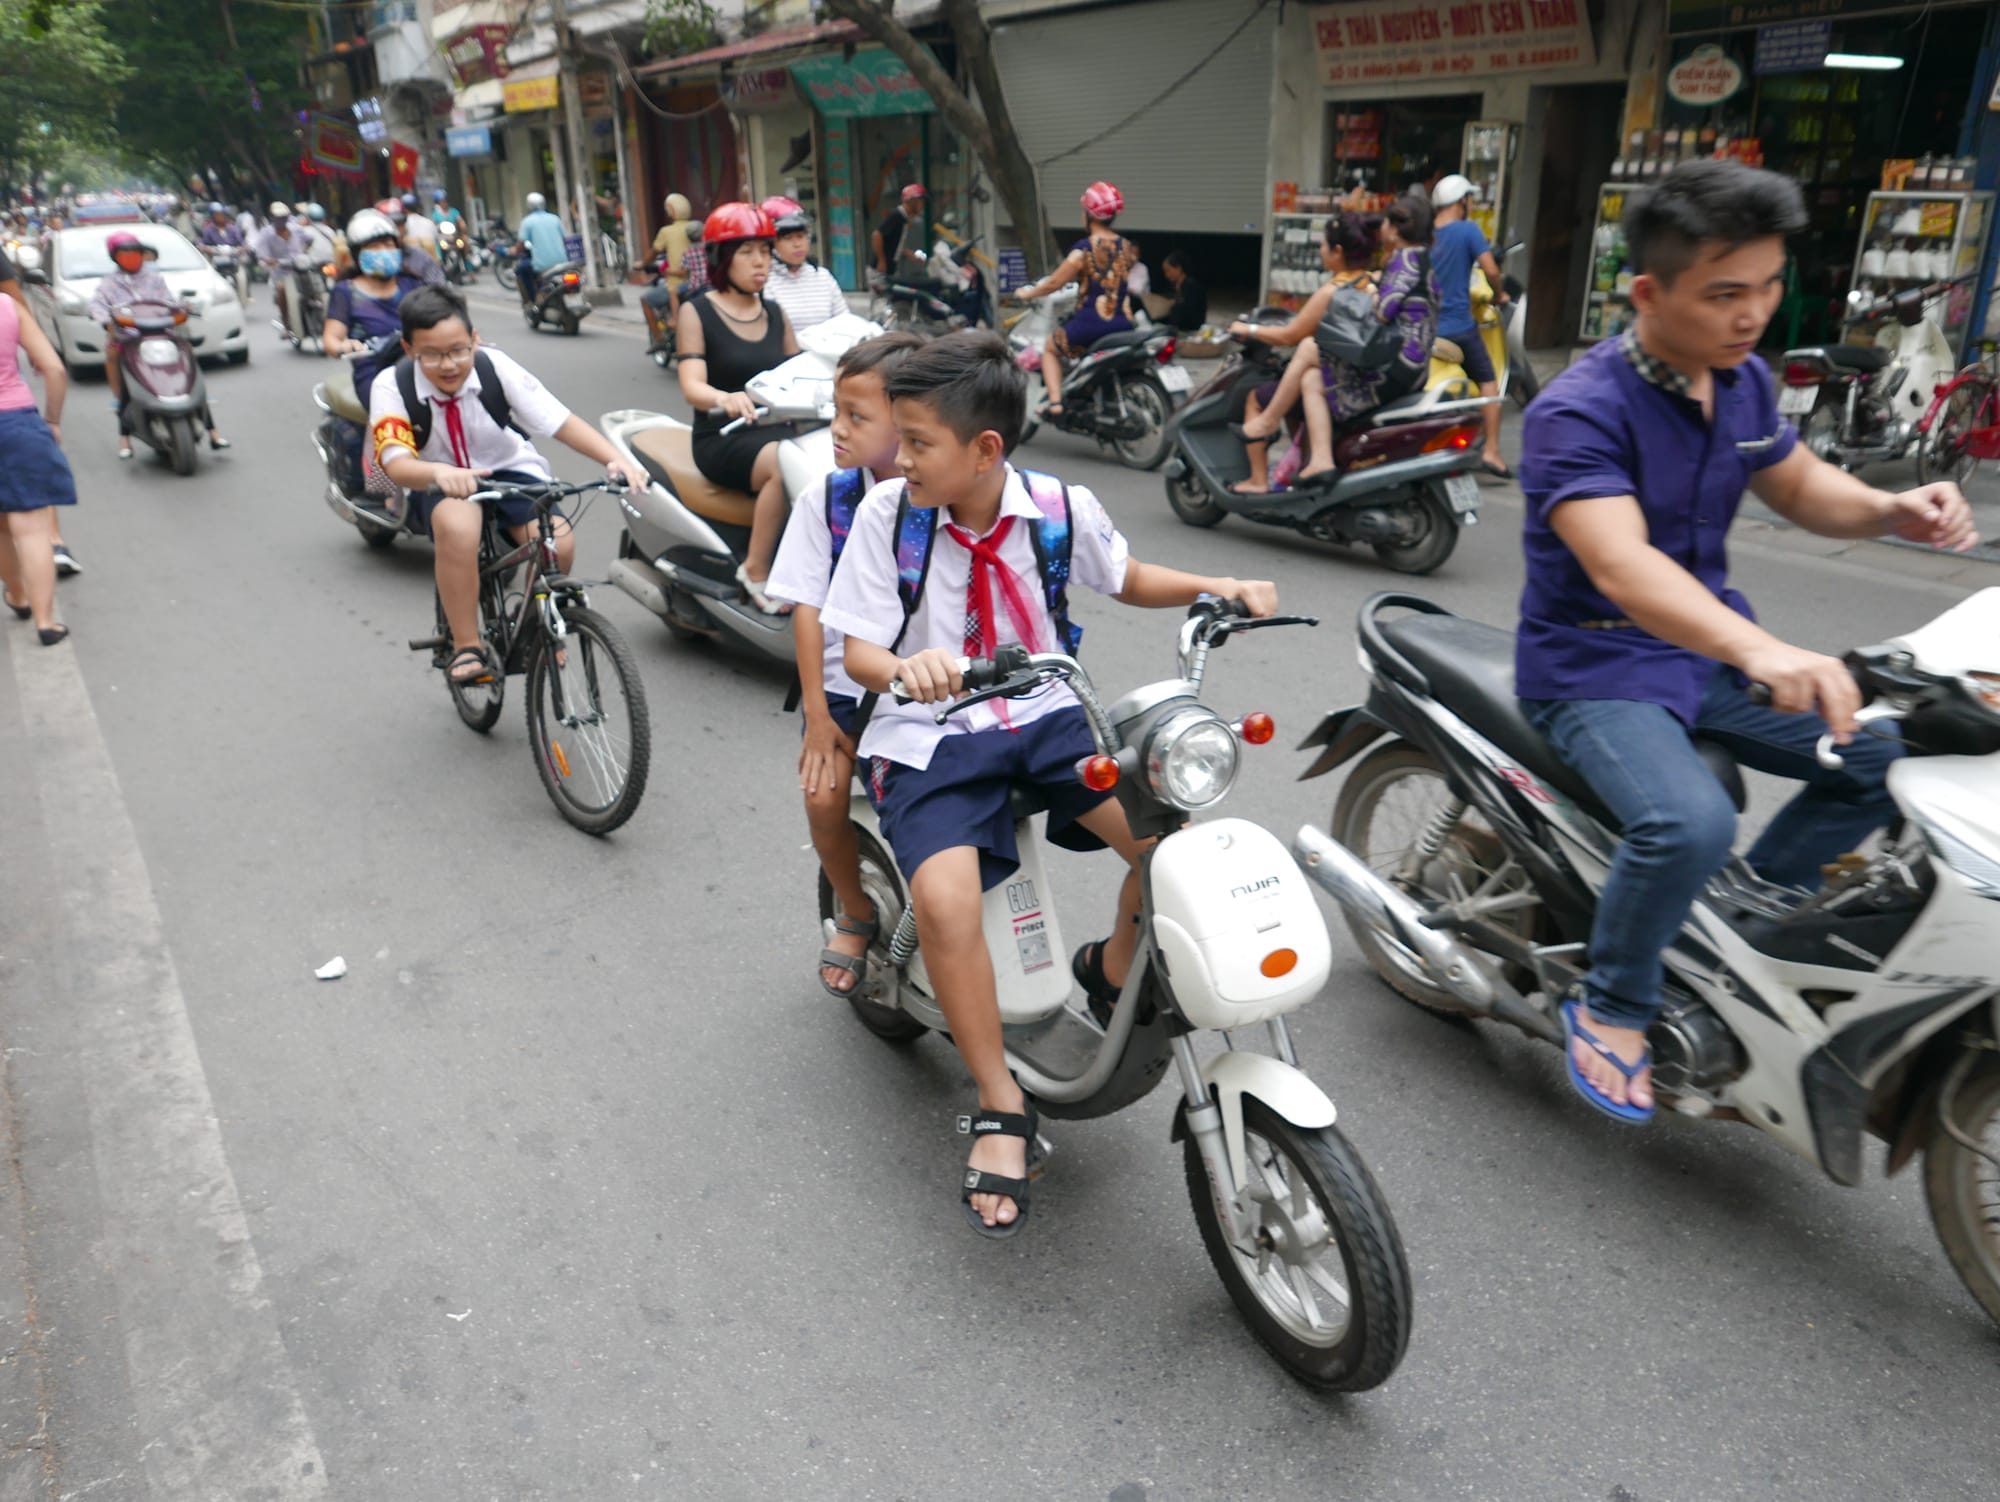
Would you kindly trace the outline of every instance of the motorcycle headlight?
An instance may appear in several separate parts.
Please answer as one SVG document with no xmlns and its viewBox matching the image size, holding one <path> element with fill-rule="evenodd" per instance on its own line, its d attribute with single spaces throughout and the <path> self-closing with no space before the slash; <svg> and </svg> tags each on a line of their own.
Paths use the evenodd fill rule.
<svg viewBox="0 0 2000 1502">
<path fill-rule="evenodd" d="M 1240 752 L 1235 732 L 1209 711 L 1189 708 L 1165 717 L 1152 731 L 1146 743 L 1145 765 L 1148 783 L 1157 796 L 1185 811 L 1197 811 L 1218 803 L 1231 789 L 1239 768 Z"/>
</svg>

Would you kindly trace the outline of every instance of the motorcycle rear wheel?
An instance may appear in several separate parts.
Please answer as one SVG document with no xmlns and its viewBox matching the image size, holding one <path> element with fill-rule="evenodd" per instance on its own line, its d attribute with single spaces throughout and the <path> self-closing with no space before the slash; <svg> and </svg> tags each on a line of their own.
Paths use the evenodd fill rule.
<svg viewBox="0 0 2000 1502">
<path fill-rule="evenodd" d="M 1243 1098 L 1251 1193 L 1259 1208 L 1258 1246 L 1253 1254 L 1237 1249 L 1221 1219 L 1199 1145 L 1192 1133 L 1183 1132 L 1184 1168 L 1194 1213 L 1212 1263 L 1246 1322 L 1272 1355 L 1300 1381 L 1322 1390 L 1357 1392 L 1376 1388 L 1394 1372 L 1406 1349 L 1411 1327 L 1412 1288 L 1406 1254 L 1387 1204 L 1358 1154 L 1334 1126 L 1310 1129 L 1292 1124 L 1253 1096 Z"/>
<path fill-rule="evenodd" d="M 1949 1259 L 1967 1289 L 1992 1319 L 2000 1323 L 2000 1167 L 1970 1150 L 1942 1130 L 1935 1131 L 1925 1150 L 1924 1188 L 1935 1231 Z M 1989 1055 L 1958 1087 L 1950 1103 L 1952 1119 L 1960 1130 L 1990 1153 L 2000 1154 L 2000 1059 Z"/>
<path fill-rule="evenodd" d="M 1404 541 L 1371 543 L 1379 560 L 1393 571 L 1414 575 L 1428 574 L 1442 565 L 1455 549 L 1460 529 L 1456 514 L 1435 482 L 1427 482 L 1403 504 L 1412 511 L 1413 535 Z"/>
<path fill-rule="evenodd" d="M 502 288 L 510 292 L 518 291 L 518 277 L 515 265 L 503 256 L 494 260 L 494 273 L 496 281 Z"/>
<path fill-rule="evenodd" d="M 1127 408 L 1144 423 L 1144 431 L 1137 438 L 1113 440 L 1112 446 L 1123 464 L 1145 472 L 1157 468 L 1164 460 L 1171 446 L 1169 430 L 1173 406 L 1163 386 L 1151 378 L 1142 377 L 1122 383 L 1122 394 Z"/>
<path fill-rule="evenodd" d="M 1801 438 L 1810 452 L 1846 471 L 1853 467 L 1839 457 L 1839 450 L 1845 406 L 1844 399 L 1829 397 L 1823 394 L 1801 425 Z"/>
<path fill-rule="evenodd" d="M 1469 894 L 1495 875 L 1506 860 L 1503 846 L 1475 809 L 1468 808 L 1447 834 L 1437 855 L 1423 865 L 1413 881 L 1397 879 L 1396 872 L 1424 829 L 1452 795 L 1442 768 L 1426 751 L 1398 739 L 1375 748 L 1350 770 L 1335 802 L 1329 829 L 1331 836 L 1382 877 L 1425 906 L 1450 898 L 1453 879 Z M 1380 934 L 1345 908 L 1342 913 L 1355 942 L 1379 977 L 1402 997 L 1440 1016 L 1462 1017 L 1466 1010 L 1447 990 L 1431 982 L 1429 970 L 1418 956 Z M 1525 907 L 1492 913 L 1487 920 L 1531 938 L 1539 925 L 1539 907 Z M 1496 890 L 1513 892 L 1526 883 L 1519 875 Z"/>
<path fill-rule="evenodd" d="M 883 846 L 868 831 L 856 828 L 862 884 L 874 905 L 880 930 L 868 951 L 871 978 L 892 973 L 887 947 L 903 908 L 902 890 L 895 863 Z M 877 1037 L 892 1043 L 909 1043 L 929 1031 L 926 1025 L 899 1009 L 882 1005 L 849 992 L 845 998 L 861 1024 Z M 838 899 L 823 869 L 818 878 L 819 911 L 823 925 L 841 915 Z"/>
</svg>

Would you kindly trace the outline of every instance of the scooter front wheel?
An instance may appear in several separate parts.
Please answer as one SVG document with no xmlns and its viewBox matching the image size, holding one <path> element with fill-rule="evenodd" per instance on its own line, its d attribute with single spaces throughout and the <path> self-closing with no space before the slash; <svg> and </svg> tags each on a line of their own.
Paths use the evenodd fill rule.
<svg viewBox="0 0 2000 1502">
<path fill-rule="evenodd" d="M 1253 1225 L 1246 1245 L 1231 1241 L 1194 1134 L 1183 1133 L 1186 1176 L 1194 1212 L 1212 1262 L 1246 1322 L 1270 1352 L 1300 1381 L 1325 1390 L 1364 1392 L 1390 1377 L 1408 1347 L 1413 1293 L 1406 1255 L 1388 1206 L 1359 1156 L 1336 1127 L 1300 1128 L 1252 1096 L 1243 1099 L 1247 1181 L 1241 1188 Z"/>
<path fill-rule="evenodd" d="M 892 972 L 887 948 L 904 906 L 902 886 L 892 856 L 871 833 L 856 827 L 861 885 L 873 903 L 879 931 L 867 952 L 872 982 Z M 861 985 L 845 997 L 860 1023 L 876 1036 L 892 1043 L 908 1043 L 928 1032 L 926 1025 L 896 1007 L 883 1005 L 858 994 Z M 823 926 L 842 914 L 840 903 L 823 869 L 818 878 L 819 910 Z"/>
<path fill-rule="evenodd" d="M 175 473 L 181 476 L 190 476 L 195 472 L 199 440 L 192 416 L 175 419 L 172 425 L 171 434 L 170 462 Z"/>
</svg>

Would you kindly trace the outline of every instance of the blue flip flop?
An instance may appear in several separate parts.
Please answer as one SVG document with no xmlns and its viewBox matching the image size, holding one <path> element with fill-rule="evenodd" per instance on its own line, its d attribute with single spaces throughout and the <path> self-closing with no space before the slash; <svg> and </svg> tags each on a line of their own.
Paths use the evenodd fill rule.
<svg viewBox="0 0 2000 1502">
<path fill-rule="evenodd" d="M 1624 1122 L 1638 1124 L 1650 1121 L 1655 1114 L 1653 1108 L 1642 1108 L 1616 1102 L 1596 1088 L 1578 1068 L 1573 1053 L 1573 1044 L 1578 1039 L 1612 1064 L 1629 1080 L 1651 1065 L 1650 1048 L 1640 1060 L 1628 1064 L 1577 1020 L 1581 1004 L 1573 1000 L 1562 1003 L 1560 1011 L 1565 1038 L 1565 1066 L 1570 1083 L 1583 1100 L 1605 1115 Z"/>
</svg>

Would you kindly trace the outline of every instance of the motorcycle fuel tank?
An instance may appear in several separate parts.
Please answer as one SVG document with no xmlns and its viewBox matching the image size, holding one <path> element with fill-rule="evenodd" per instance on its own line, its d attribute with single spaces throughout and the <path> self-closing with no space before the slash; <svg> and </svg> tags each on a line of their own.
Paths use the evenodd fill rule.
<svg viewBox="0 0 2000 1502">
<path fill-rule="evenodd" d="M 1196 825 L 1167 837 L 1154 852 L 1148 873 L 1155 943 L 1166 964 L 1167 979 L 1180 1010 L 1196 1027 L 1223 1030 L 1244 1026 L 1296 1009 L 1319 994 L 1330 972 L 1331 946 L 1326 925 L 1307 881 L 1289 852 L 1269 831 L 1244 819 L 1221 819 Z"/>
</svg>

